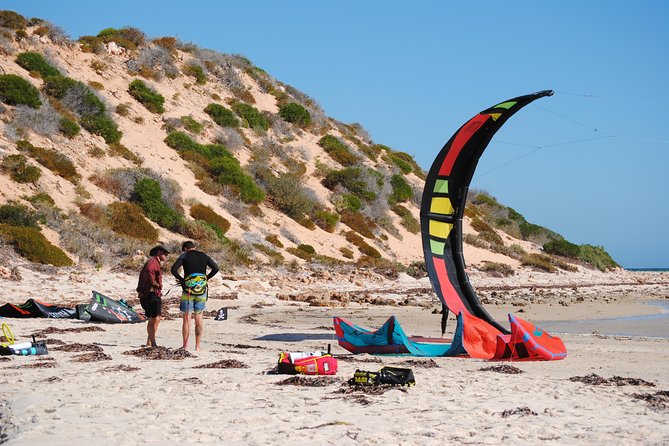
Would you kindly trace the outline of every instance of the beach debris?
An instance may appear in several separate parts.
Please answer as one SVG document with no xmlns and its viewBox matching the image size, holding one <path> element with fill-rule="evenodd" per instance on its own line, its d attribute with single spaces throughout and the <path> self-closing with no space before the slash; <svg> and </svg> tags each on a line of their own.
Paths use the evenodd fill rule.
<svg viewBox="0 0 669 446">
<path fill-rule="evenodd" d="M 191 384 L 197 384 L 199 385 L 204 384 L 200 378 L 196 377 L 187 377 L 189 378 L 184 378 L 180 380 Z"/>
<path fill-rule="evenodd" d="M 523 416 L 531 415 L 535 416 L 538 415 L 538 414 L 526 406 L 522 407 L 518 407 L 514 409 L 510 409 L 504 410 L 501 414 L 502 418 L 507 418 L 507 417 L 516 415 Z"/>
<path fill-rule="evenodd" d="M 0 362 L 6 362 L 11 361 L 11 358 L 7 356 L 3 356 L 1 357 L 0 358 Z"/>
<path fill-rule="evenodd" d="M 659 391 L 652 393 L 636 393 L 631 395 L 633 398 L 645 401 L 649 404 L 652 409 L 658 410 L 669 409 L 669 391 Z"/>
<path fill-rule="evenodd" d="M 112 360 L 111 356 L 102 352 L 94 351 L 96 352 L 87 353 L 75 356 L 72 360 L 74 362 L 93 362 L 105 360 Z"/>
<path fill-rule="evenodd" d="M 104 350 L 100 346 L 92 344 L 83 344 L 79 343 L 65 344 L 51 348 L 52 351 L 79 352 L 88 351 L 97 352 L 101 352 Z"/>
<path fill-rule="evenodd" d="M 114 372 L 119 371 L 126 372 L 137 371 L 141 370 L 140 368 L 126 365 L 116 365 L 118 366 L 113 366 L 107 367 L 101 370 L 103 372 Z"/>
<path fill-rule="evenodd" d="M 514 366 L 503 364 L 501 365 L 497 365 L 486 367 L 479 369 L 479 371 L 489 371 L 506 374 L 519 374 L 524 373 L 524 371 Z"/>
<path fill-rule="evenodd" d="M 232 368 L 249 368 L 249 366 L 242 362 L 237 360 L 231 359 L 226 359 L 211 363 L 201 365 L 192 367 L 197 369 L 214 368 L 219 368 L 223 369 Z"/>
<path fill-rule="evenodd" d="M 58 382 L 62 381 L 62 378 L 57 376 L 52 376 L 43 380 L 43 382 L 49 383 Z"/>
<path fill-rule="evenodd" d="M 414 366 L 420 368 L 438 368 L 439 366 L 434 359 L 412 359 L 401 362 L 401 366 Z"/>
<path fill-rule="evenodd" d="M 218 344 L 224 346 L 231 347 L 239 349 L 260 349 L 267 350 L 268 348 L 266 347 L 254 345 L 240 344 L 235 344 L 227 343 L 215 342 Z"/>
<path fill-rule="evenodd" d="M 383 361 L 377 357 L 361 357 L 358 355 L 346 354 L 341 355 L 334 355 L 340 361 L 360 362 L 365 363 L 380 363 Z"/>
<path fill-rule="evenodd" d="M 371 396 L 381 395 L 391 390 L 396 390 L 407 393 L 407 388 L 388 384 L 377 384 L 367 385 L 355 384 L 353 385 L 344 385 L 333 393 L 344 395 L 344 399 L 365 406 L 372 404 L 374 401 L 367 396 L 373 395 Z"/>
<path fill-rule="evenodd" d="M 43 359 L 38 359 L 37 361 L 26 364 L 19 365 L 17 368 L 54 368 L 59 366 L 52 358 L 45 358 Z"/>
<path fill-rule="evenodd" d="M 616 376 L 611 377 L 613 378 L 605 378 L 593 373 L 588 375 L 570 377 L 569 380 L 573 382 L 581 382 L 592 385 L 612 385 L 621 386 L 628 385 L 639 386 L 654 387 L 655 384 L 639 378 L 631 378 Z"/>
<path fill-rule="evenodd" d="M 181 360 L 185 358 L 191 358 L 196 357 L 189 352 L 183 349 L 173 349 L 165 347 L 144 347 L 139 349 L 123 352 L 124 355 L 128 355 L 137 356 L 145 359 L 158 360 Z"/>
<path fill-rule="evenodd" d="M 288 378 L 283 380 L 276 383 L 278 385 L 292 385 L 297 386 L 318 387 L 322 387 L 342 382 L 341 378 L 329 376 L 320 376 L 315 378 L 311 378 L 303 376 L 292 376 Z"/>
<path fill-rule="evenodd" d="M 74 333 L 89 332 L 95 332 L 106 331 L 102 328 L 97 326 L 84 326 L 86 327 L 70 328 L 66 328 L 48 327 L 33 333 L 32 336 L 41 337 L 50 334 Z"/>
<path fill-rule="evenodd" d="M 45 338 L 42 342 L 46 343 L 44 344 L 57 345 L 64 345 L 65 343 L 65 342 L 59 339 L 53 338 Z"/>
</svg>

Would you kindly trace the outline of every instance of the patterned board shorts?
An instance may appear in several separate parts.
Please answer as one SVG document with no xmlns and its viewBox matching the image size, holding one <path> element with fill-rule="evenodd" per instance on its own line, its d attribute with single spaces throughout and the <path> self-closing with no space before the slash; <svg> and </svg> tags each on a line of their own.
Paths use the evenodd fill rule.
<svg viewBox="0 0 669 446">
<path fill-rule="evenodd" d="M 208 297 L 206 292 L 202 295 L 197 296 L 186 293 L 183 293 L 181 297 L 180 304 L 180 310 L 182 313 L 191 312 L 196 313 L 200 313 L 204 311 L 206 302 Z"/>
<path fill-rule="evenodd" d="M 180 305 L 180 311 L 183 313 L 189 312 L 200 313 L 204 311 L 206 302 L 208 297 L 207 283 L 206 276 L 194 274 L 186 278 L 184 291 L 181 298 Z"/>
</svg>

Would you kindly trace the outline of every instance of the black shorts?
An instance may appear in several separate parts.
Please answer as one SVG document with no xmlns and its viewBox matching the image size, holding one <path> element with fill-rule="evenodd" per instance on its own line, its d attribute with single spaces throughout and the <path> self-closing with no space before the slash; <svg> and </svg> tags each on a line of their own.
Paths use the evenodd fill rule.
<svg viewBox="0 0 669 446">
<path fill-rule="evenodd" d="M 141 306 L 144 310 L 147 318 L 153 318 L 161 315 L 161 311 L 162 303 L 162 299 L 157 296 L 155 292 L 149 292 L 148 296 L 140 296 L 140 302 Z"/>
</svg>

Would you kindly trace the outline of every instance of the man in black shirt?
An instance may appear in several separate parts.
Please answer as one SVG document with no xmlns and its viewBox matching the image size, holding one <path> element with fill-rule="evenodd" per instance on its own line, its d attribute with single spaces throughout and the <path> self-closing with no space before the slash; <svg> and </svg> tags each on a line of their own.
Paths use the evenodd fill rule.
<svg viewBox="0 0 669 446">
<path fill-rule="evenodd" d="M 183 318 L 182 332 L 183 338 L 183 349 L 187 351 L 190 332 L 190 314 L 194 312 L 195 328 L 196 351 L 200 351 L 200 343 L 203 332 L 203 312 L 208 295 L 207 281 L 220 271 L 217 265 L 207 254 L 195 249 L 195 244 L 191 241 L 187 241 L 182 244 L 182 252 L 171 268 L 171 272 L 177 279 L 182 286 L 183 291 L 180 303 L 180 308 Z M 179 270 L 183 266 L 184 277 L 179 275 Z M 205 272 L 209 267 L 209 273 Z"/>
</svg>

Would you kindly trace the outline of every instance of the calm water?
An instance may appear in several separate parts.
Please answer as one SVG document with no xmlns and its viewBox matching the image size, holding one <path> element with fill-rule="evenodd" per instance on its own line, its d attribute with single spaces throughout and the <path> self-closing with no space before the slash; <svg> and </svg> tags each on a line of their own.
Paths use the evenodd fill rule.
<svg viewBox="0 0 669 446">
<path fill-rule="evenodd" d="M 560 333 L 570 333 L 587 334 L 595 332 L 606 335 L 635 336 L 669 338 L 669 300 L 654 300 L 647 303 L 649 305 L 660 308 L 660 312 L 655 314 L 639 316 L 631 316 L 607 319 L 578 320 L 566 321 L 547 321 L 536 324 L 549 332 Z"/>
<path fill-rule="evenodd" d="M 626 270 L 630 271 L 647 272 L 669 272 L 669 268 L 626 268 Z"/>
</svg>

